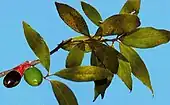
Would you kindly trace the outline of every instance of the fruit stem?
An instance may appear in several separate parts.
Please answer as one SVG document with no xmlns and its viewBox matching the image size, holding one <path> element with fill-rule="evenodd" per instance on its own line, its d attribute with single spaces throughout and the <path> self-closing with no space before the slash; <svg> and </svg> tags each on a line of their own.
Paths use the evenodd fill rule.
<svg viewBox="0 0 170 105">
<path fill-rule="evenodd" d="M 47 77 L 51 76 L 47 74 L 45 77 L 43 77 L 45 80 L 50 81 Z"/>
<path fill-rule="evenodd" d="M 56 46 L 58 47 L 56 47 L 52 50 L 50 51 L 50 55 L 54 54 L 56 52 L 65 45 L 72 41 L 72 38 L 69 39 L 61 42 Z M 104 39 L 100 41 L 103 42 L 112 41 L 114 44 L 114 42 L 119 40 L 121 38 L 118 37 L 114 39 Z M 37 60 L 29 61 L 30 65 L 33 66 L 34 66 L 40 63 L 40 61 L 38 58 Z M 5 70 L 7 71 L 0 72 L 0 78 L 6 75 L 11 71 L 15 69 L 11 69 L 9 70 Z M 53 76 L 48 73 L 44 78 L 46 78 L 50 76 Z M 20 63 L 20 65 L 21 65 L 21 64 Z"/>
<path fill-rule="evenodd" d="M 57 47 L 53 49 L 50 53 L 50 55 L 54 54 L 56 52 L 66 44 L 72 41 L 72 38 L 69 39 L 64 41 L 63 40 L 60 44 L 59 43 Z M 15 69 L 8 69 L 10 70 L 6 70 L 2 72 L 0 72 L 0 78 L 6 75 L 11 71 Z M 34 66 L 40 63 L 40 61 L 38 58 L 37 60 L 29 61 L 31 66 Z M 20 63 L 19 65 L 21 65 Z M 48 73 L 48 75 L 49 75 L 49 74 Z M 48 76 L 47 75 L 47 77 L 48 77 Z"/>
<path fill-rule="evenodd" d="M 45 78 L 55 75 L 53 74 L 46 74 L 48 75 L 44 76 L 44 79 L 47 79 Z"/>
<path fill-rule="evenodd" d="M 64 41 L 63 40 L 60 44 L 59 43 L 57 47 L 53 49 L 50 53 L 50 55 L 54 54 L 56 52 L 66 44 L 72 41 L 72 38 L 69 39 Z"/>
<path fill-rule="evenodd" d="M 14 69 L 9 69 L 11 70 L 7 70 L 0 73 L 0 78 L 6 75 Z"/>
</svg>

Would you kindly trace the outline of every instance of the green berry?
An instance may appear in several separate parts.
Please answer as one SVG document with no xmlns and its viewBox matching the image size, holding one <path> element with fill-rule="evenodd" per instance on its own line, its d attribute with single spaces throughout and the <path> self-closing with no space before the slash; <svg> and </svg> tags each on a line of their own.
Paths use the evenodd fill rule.
<svg viewBox="0 0 170 105">
<path fill-rule="evenodd" d="M 24 73 L 24 78 L 27 83 L 32 86 L 38 86 L 42 83 L 43 79 L 43 76 L 41 72 L 38 68 L 34 67 L 31 67 L 27 69 Z"/>
</svg>

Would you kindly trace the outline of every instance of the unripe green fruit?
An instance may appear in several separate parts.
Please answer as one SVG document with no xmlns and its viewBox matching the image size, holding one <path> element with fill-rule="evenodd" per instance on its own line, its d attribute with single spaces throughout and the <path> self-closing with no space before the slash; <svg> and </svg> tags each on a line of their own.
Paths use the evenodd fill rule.
<svg viewBox="0 0 170 105">
<path fill-rule="evenodd" d="M 34 67 L 31 67 L 27 69 L 24 73 L 24 78 L 27 83 L 32 86 L 38 86 L 42 83 L 43 79 L 43 76 L 41 72 L 38 68 Z"/>
</svg>

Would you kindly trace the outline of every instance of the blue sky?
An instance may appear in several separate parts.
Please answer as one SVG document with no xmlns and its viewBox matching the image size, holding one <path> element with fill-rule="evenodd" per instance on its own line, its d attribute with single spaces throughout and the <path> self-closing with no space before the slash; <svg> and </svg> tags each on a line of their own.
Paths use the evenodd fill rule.
<svg viewBox="0 0 170 105">
<path fill-rule="evenodd" d="M 59 43 L 63 40 L 75 36 L 79 34 L 67 27 L 64 23 L 59 17 L 54 4 L 55 0 L 45 1 L 47 0 L 0 0 L 0 46 L 1 50 L 0 55 L 1 60 L 0 63 L 0 71 L 6 70 L 11 68 L 27 60 L 32 60 L 37 59 L 27 44 L 24 35 L 22 25 L 22 21 L 26 21 L 28 23 L 41 34 L 48 44 L 50 49 L 52 49 Z M 83 83 L 78 83 L 72 82 L 55 77 L 50 79 L 59 80 L 67 84 L 73 91 L 77 97 L 78 101 L 80 105 L 135 105 L 169 105 L 170 103 L 169 99 L 170 95 L 169 93 L 170 85 L 169 81 L 170 79 L 170 68 L 169 63 L 170 55 L 170 44 L 166 44 L 155 48 L 149 49 L 138 49 L 139 54 L 143 59 L 149 71 L 152 83 L 155 93 L 155 97 L 152 97 L 152 95 L 148 88 L 145 87 L 140 81 L 133 77 L 133 91 L 130 93 L 129 91 L 120 79 L 116 75 L 111 85 L 108 89 L 103 100 L 99 98 L 93 103 L 93 82 Z M 1 77 L 0 94 L 0 105 L 58 105 L 58 104 L 52 92 L 50 84 L 46 81 L 42 82 L 44 83 L 38 87 L 30 87 L 23 79 L 17 87 L 10 89 L 5 88 L 2 83 L 3 79 Z M 170 30 L 170 12 L 169 14 L 170 6 L 169 8 L 170 0 L 143 0 L 141 3 L 141 8 L 139 16 L 141 20 L 143 26 L 152 26 L 158 28 L 162 28 Z M 97 8 L 101 12 L 103 19 L 114 14 L 118 13 L 121 8 L 125 2 L 125 0 L 84 0 Z M 51 58 L 51 72 L 54 72 L 64 68 L 67 52 L 61 50 L 55 54 Z M 80 0 L 58 0 L 59 2 L 63 2 L 68 4 L 74 7 L 84 15 L 80 6 Z M 96 27 L 85 17 L 89 26 L 91 33 L 95 33 Z M 83 65 L 89 64 L 88 55 L 87 55 L 84 61 Z M 39 66 L 42 70 L 45 74 L 45 71 L 40 64 Z"/>
</svg>

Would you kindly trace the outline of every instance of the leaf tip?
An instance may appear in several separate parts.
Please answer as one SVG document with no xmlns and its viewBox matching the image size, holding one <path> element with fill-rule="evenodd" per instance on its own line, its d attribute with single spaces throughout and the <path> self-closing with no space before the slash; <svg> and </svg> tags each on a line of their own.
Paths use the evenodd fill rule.
<svg viewBox="0 0 170 105">
<path fill-rule="evenodd" d="M 26 24 L 26 22 L 24 21 L 22 21 L 22 24 Z"/>
<path fill-rule="evenodd" d="M 22 22 L 24 29 L 27 27 L 31 27 L 27 22 L 23 21 Z"/>
<path fill-rule="evenodd" d="M 154 91 L 152 87 L 150 88 L 153 98 L 154 96 Z"/>
<path fill-rule="evenodd" d="M 152 94 L 152 98 L 156 97 L 155 96 L 153 92 Z"/>
<path fill-rule="evenodd" d="M 100 94 L 96 95 L 95 94 L 93 101 L 94 102 L 95 102 L 97 98 L 99 95 Z"/>
<path fill-rule="evenodd" d="M 85 8 L 86 5 L 89 5 L 87 3 L 81 0 L 81 2 L 80 0 L 82 8 Z"/>
<path fill-rule="evenodd" d="M 104 96 L 105 92 L 101 93 L 101 99 L 104 99 Z"/>
<path fill-rule="evenodd" d="M 56 9 L 58 10 L 59 9 L 59 5 L 61 5 L 61 3 L 57 2 L 55 2 Z"/>
<path fill-rule="evenodd" d="M 22 21 L 23 27 L 28 26 L 30 26 L 24 21 Z"/>
<path fill-rule="evenodd" d="M 150 90 L 152 94 L 153 97 L 154 95 L 154 91 L 152 87 L 151 82 L 150 85 L 147 86 Z"/>
<path fill-rule="evenodd" d="M 81 0 L 80 2 L 82 6 L 83 2 L 84 4 L 85 2 Z"/>
<path fill-rule="evenodd" d="M 129 87 L 130 94 L 132 91 L 132 83 Z M 131 78 L 131 80 L 132 80 L 132 79 Z"/>
<path fill-rule="evenodd" d="M 57 2 L 55 2 L 56 7 L 59 3 Z"/>
<path fill-rule="evenodd" d="M 132 89 L 131 90 L 130 88 L 129 93 L 132 93 Z"/>
</svg>

